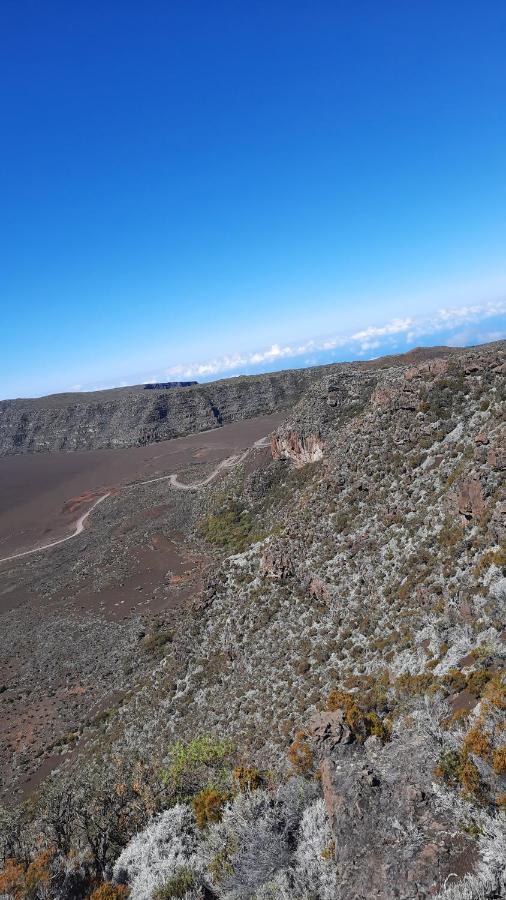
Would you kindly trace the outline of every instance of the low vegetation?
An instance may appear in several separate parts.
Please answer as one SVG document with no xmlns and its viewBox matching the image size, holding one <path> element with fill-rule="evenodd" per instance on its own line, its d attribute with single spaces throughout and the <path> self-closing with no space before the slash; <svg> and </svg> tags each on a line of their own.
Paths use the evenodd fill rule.
<svg viewBox="0 0 506 900">
<path fill-rule="evenodd" d="M 504 849 L 506 751 L 504 641 L 504 427 L 500 405 L 504 389 L 504 358 L 492 349 L 451 365 L 422 366 L 409 373 L 390 367 L 379 378 L 368 369 L 358 374 L 326 375 L 295 411 L 283 444 L 290 458 L 271 461 L 251 473 L 229 472 L 221 496 L 210 488 L 193 515 L 201 538 L 220 551 L 202 591 L 169 626 L 151 627 L 138 643 L 138 652 L 151 663 L 149 677 L 96 728 L 87 756 L 46 784 L 33 804 L 3 812 L 0 846 L 4 861 L 0 884 L 9 899 L 45 900 L 48 889 L 61 900 L 82 896 L 146 898 L 185 897 L 320 900 L 337 897 L 336 873 L 343 896 L 364 896 L 362 877 L 385 879 L 373 888 L 391 897 L 407 871 L 413 872 L 419 897 L 458 898 L 448 874 L 465 868 L 465 853 L 473 871 L 462 877 L 461 895 L 469 900 L 499 897 L 506 889 L 497 861 Z M 324 455 L 315 464 L 295 458 L 304 436 L 318 433 Z M 314 737 L 313 721 L 339 709 L 343 716 L 327 716 L 330 732 Z M 376 860 L 367 856 L 377 837 L 381 849 Z M 345 856 L 352 842 L 358 863 Z M 322 791 L 334 816 L 329 823 Z M 356 815 L 358 796 L 367 813 Z"/>
</svg>

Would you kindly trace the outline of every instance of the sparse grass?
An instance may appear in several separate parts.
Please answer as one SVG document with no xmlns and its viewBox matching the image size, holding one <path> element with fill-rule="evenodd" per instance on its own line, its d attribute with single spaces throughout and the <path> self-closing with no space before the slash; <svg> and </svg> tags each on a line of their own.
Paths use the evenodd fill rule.
<svg viewBox="0 0 506 900">
<path fill-rule="evenodd" d="M 482 575 L 486 571 L 493 565 L 497 566 L 504 574 L 506 570 L 506 544 L 503 543 L 497 550 L 490 550 L 484 553 L 473 569 L 473 574 L 478 577 Z"/>
<path fill-rule="evenodd" d="M 438 541 L 441 546 L 446 549 L 453 549 L 463 538 L 463 528 L 448 516 L 444 522 L 442 527 L 438 535 Z"/>
</svg>

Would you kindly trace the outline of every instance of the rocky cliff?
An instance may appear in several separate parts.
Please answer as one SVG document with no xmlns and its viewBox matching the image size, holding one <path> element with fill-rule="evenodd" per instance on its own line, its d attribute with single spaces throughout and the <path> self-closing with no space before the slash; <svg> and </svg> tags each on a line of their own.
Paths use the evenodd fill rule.
<svg viewBox="0 0 506 900">
<path fill-rule="evenodd" d="M 329 395 L 326 401 L 330 407 L 344 401 L 343 383 L 350 385 L 351 395 L 355 390 L 354 373 L 364 370 L 364 384 L 373 383 L 365 374 L 368 370 L 397 365 L 408 365 L 414 361 L 449 355 L 454 352 L 451 348 L 417 348 L 409 353 L 364 363 L 338 364 L 226 379 L 206 384 L 191 383 L 184 387 L 173 386 L 169 391 L 162 385 L 137 386 L 84 393 L 63 393 L 35 399 L 16 399 L 0 401 L 0 456 L 31 452 L 83 450 L 134 446 L 172 438 L 211 429 L 234 421 L 293 408 L 311 386 L 325 376 L 329 377 Z M 358 402 L 358 396 L 350 396 L 351 408 Z"/>
<path fill-rule="evenodd" d="M 320 375 L 321 369 L 308 369 L 223 380 L 209 384 L 162 390 L 144 390 L 144 386 L 83 394 L 62 394 L 36 399 L 0 401 L 0 455 L 33 452 L 65 450 L 84 450 L 108 447 L 123 447 L 154 442 L 218 427 L 226 423 L 290 408 L 298 401 L 309 384 Z"/>
</svg>

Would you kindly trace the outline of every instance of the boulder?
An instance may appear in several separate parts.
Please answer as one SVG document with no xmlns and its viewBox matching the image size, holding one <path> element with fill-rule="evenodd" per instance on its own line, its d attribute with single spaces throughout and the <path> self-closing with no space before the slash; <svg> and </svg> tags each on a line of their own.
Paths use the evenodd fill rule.
<svg viewBox="0 0 506 900">
<path fill-rule="evenodd" d="M 286 548 L 283 544 L 277 542 L 269 545 L 261 558 L 260 565 L 261 572 L 264 577 L 284 581 L 295 574 L 294 564 Z"/>
<path fill-rule="evenodd" d="M 327 753 L 331 752 L 339 743 L 346 744 L 352 740 L 351 732 L 344 719 L 344 713 L 342 709 L 329 712 L 319 712 L 314 714 L 310 721 L 309 728 L 309 733 L 316 748 L 320 751 Z"/>
<path fill-rule="evenodd" d="M 311 597 L 320 602 L 327 603 L 330 601 L 330 594 L 328 588 L 319 576 L 313 576 L 309 584 L 309 593 Z"/>
</svg>

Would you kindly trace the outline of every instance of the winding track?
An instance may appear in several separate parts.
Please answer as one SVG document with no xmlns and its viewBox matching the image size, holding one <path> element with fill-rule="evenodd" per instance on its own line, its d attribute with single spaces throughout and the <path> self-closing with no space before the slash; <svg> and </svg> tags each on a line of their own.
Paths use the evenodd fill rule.
<svg viewBox="0 0 506 900">
<path fill-rule="evenodd" d="M 248 448 L 240 454 L 235 454 L 221 461 L 205 479 L 188 484 L 179 481 L 177 473 L 161 476 L 127 485 L 125 489 L 129 489 L 161 481 L 168 480 L 171 487 L 178 490 L 189 491 L 197 490 L 207 485 L 223 470 L 239 464 L 245 459 L 251 449 L 264 447 L 268 445 L 271 436 L 265 436 L 256 441 L 252 448 Z M 41 552 L 62 544 L 81 534 L 84 529 L 85 523 L 96 507 L 111 495 L 110 490 L 99 497 L 92 505 L 89 510 L 79 517 L 71 534 L 52 542 L 2 558 L 0 558 L 0 563 L 14 560 L 37 552 Z"/>
<path fill-rule="evenodd" d="M 94 509 L 110 495 L 110 491 L 99 497 L 93 504 L 88 511 L 81 515 L 77 521 L 73 533 L 55 541 L 50 542 L 44 545 L 14 554 L 0 559 L 0 563 L 18 558 L 44 550 L 46 550 L 63 543 L 73 538 L 82 533 L 86 521 Z"/>
</svg>

